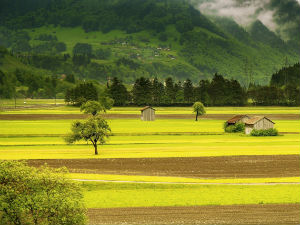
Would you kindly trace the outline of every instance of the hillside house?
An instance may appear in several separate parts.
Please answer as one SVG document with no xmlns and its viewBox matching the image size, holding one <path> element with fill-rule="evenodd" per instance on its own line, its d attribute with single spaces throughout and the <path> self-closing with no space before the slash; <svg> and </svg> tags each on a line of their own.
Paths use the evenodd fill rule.
<svg viewBox="0 0 300 225">
<path fill-rule="evenodd" d="M 264 130 L 274 128 L 274 125 L 275 123 L 266 117 L 260 116 L 256 116 L 251 118 L 246 121 L 245 122 L 245 132 L 248 136 L 250 134 L 253 129 L 259 130 L 266 129 Z"/>
<path fill-rule="evenodd" d="M 227 121 L 227 124 L 230 125 L 235 125 L 237 123 L 245 123 L 249 118 L 250 120 L 250 117 L 246 115 L 237 115 Z"/>
<path fill-rule="evenodd" d="M 144 121 L 154 121 L 155 119 L 155 109 L 149 106 L 147 106 L 141 109 L 141 120 Z"/>
</svg>

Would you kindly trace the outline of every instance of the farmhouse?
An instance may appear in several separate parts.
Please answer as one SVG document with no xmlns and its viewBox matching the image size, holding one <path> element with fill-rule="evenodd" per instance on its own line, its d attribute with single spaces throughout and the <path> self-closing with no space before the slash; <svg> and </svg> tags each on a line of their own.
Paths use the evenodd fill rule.
<svg viewBox="0 0 300 225">
<path fill-rule="evenodd" d="M 257 116 L 258 117 L 253 117 L 247 120 L 246 119 L 245 126 L 245 132 L 246 134 L 250 134 L 253 129 L 259 130 L 266 129 L 274 128 L 274 125 L 275 123 L 266 117 L 260 116 L 261 117 Z"/>
<path fill-rule="evenodd" d="M 155 119 L 155 109 L 149 106 L 147 106 L 141 109 L 141 120 L 146 121 L 154 121 Z"/>
<path fill-rule="evenodd" d="M 245 123 L 249 118 L 250 120 L 250 117 L 246 115 L 237 115 L 227 121 L 227 124 L 230 125 L 235 125 L 237 123 Z"/>
</svg>

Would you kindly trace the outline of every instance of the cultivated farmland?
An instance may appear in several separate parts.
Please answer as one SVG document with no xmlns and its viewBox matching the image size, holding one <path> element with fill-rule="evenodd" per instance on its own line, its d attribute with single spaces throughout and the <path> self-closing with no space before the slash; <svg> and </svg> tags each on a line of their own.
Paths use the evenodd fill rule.
<svg viewBox="0 0 300 225">
<path fill-rule="evenodd" d="M 92 147 L 83 141 L 73 145 L 67 145 L 63 138 L 69 131 L 72 120 L 85 118 L 77 108 L 66 106 L 61 102 L 55 107 L 53 101 L 45 100 L 37 100 L 24 107 L 14 108 L 12 102 L 5 102 L 5 106 L 0 115 L 0 159 L 17 160 L 26 160 L 30 165 L 38 167 L 46 163 L 53 168 L 65 166 L 70 170 L 69 178 L 82 183 L 86 203 L 91 224 L 273 224 L 299 224 L 300 192 L 299 176 L 300 172 L 300 137 L 300 123 L 299 108 L 295 107 L 214 107 L 206 109 L 208 114 L 195 123 L 191 107 L 157 108 L 157 120 L 153 122 L 140 122 L 140 113 L 136 107 L 114 108 L 105 115 L 113 132 L 107 144 L 99 147 L 99 155 L 94 157 Z M 235 114 L 268 115 L 275 118 L 276 126 L 280 133 L 278 137 L 252 137 L 241 134 L 225 134 L 222 129 L 224 120 Z"/>
</svg>

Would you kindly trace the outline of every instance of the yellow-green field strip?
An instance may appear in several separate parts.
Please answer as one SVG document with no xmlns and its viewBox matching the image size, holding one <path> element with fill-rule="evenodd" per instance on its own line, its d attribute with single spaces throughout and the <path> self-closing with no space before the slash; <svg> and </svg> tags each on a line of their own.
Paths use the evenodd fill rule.
<svg viewBox="0 0 300 225">
<path fill-rule="evenodd" d="M 2 114 L 81 114 L 81 113 L 78 107 L 66 106 L 62 100 L 57 102 L 58 106 L 55 107 L 54 100 L 36 100 L 38 101 L 26 102 L 26 104 L 22 101 L 17 101 L 17 109 L 13 109 L 15 103 L 9 102 L 2 103 Z M 256 107 L 252 106 L 253 107 L 206 107 L 207 114 L 272 114 L 300 114 L 300 107 L 272 107 L 260 106 Z M 192 107 L 155 107 L 157 115 L 158 114 L 164 115 L 169 114 L 193 114 Z M 140 114 L 141 107 L 114 107 L 106 113 L 110 114 Z M 5 107 L 10 107 L 10 109 L 5 109 Z M 32 106 L 32 108 L 29 107 Z"/>
<path fill-rule="evenodd" d="M 194 178 L 176 177 L 154 176 L 146 176 L 124 175 L 119 175 L 97 174 L 89 174 L 75 173 L 71 173 L 67 175 L 67 177 L 74 180 L 85 181 L 110 182 L 133 182 L 140 183 L 172 183 L 181 184 L 179 183 L 188 184 L 207 184 L 222 185 L 229 184 L 227 185 L 242 184 L 240 185 L 246 184 L 250 185 L 279 184 L 300 184 L 300 177 L 291 177 L 269 178 L 246 178 L 224 179 L 202 179 Z"/>
<path fill-rule="evenodd" d="M 225 120 L 203 120 L 196 122 L 194 120 L 180 119 L 170 119 L 158 120 L 150 122 L 145 122 L 138 119 L 113 119 L 108 121 L 114 135 L 134 135 L 141 134 L 139 135 L 156 134 L 172 134 L 176 133 L 180 134 L 199 133 L 224 133 L 223 126 Z M 0 134 L 9 136 L 26 135 L 39 135 L 37 136 L 46 135 L 44 136 L 51 135 L 61 136 L 67 134 L 70 130 L 71 125 L 73 121 L 71 120 L 35 120 L 31 121 L 9 120 L 0 120 Z M 279 120 L 281 121 L 276 121 L 275 128 L 277 128 L 279 132 L 300 132 L 300 120 Z"/>
<path fill-rule="evenodd" d="M 171 157 L 197 157 L 220 156 L 257 155 L 300 155 L 300 142 L 299 135 L 295 134 L 286 134 L 288 135 L 273 137 L 250 137 L 241 135 L 188 135 L 178 136 L 174 135 L 148 136 L 116 136 L 111 138 L 109 143 L 99 147 L 99 156 L 94 156 L 93 147 L 83 142 L 73 145 L 66 145 L 62 138 L 55 137 L 49 138 L 0 138 L 0 159 L 66 159 L 109 158 L 148 158 Z"/>
<path fill-rule="evenodd" d="M 256 185 L 224 185 L 182 184 L 124 183 L 118 183 L 110 182 L 106 183 L 100 182 L 82 182 L 84 189 L 84 196 L 85 202 L 88 208 L 106 208 L 129 207 L 142 207 L 165 206 L 188 206 L 211 205 L 224 205 L 247 204 L 264 204 L 287 203 L 300 203 L 300 197 L 299 193 L 300 189 L 300 185 L 296 184 Z"/>
</svg>

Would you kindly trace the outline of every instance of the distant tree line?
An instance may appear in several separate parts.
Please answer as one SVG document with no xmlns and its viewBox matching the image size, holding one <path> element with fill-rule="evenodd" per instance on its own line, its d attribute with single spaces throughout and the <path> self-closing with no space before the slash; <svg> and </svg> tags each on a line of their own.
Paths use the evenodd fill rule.
<svg viewBox="0 0 300 225">
<path fill-rule="evenodd" d="M 166 79 L 163 83 L 156 78 L 152 79 L 141 77 L 136 80 L 131 90 L 127 89 L 125 85 L 119 79 L 115 77 L 108 84 L 105 92 L 109 97 L 113 99 L 115 106 L 138 105 L 172 106 L 173 105 L 192 105 L 195 101 L 199 101 L 208 106 L 221 106 L 225 105 L 240 106 L 247 104 L 247 93 L 241 86 L 238 81 L 225 79 L 222 75 L 215 74 L 215 75 L 212 81 L 206 80 L 201 80 L 197 86 L 196 86 L 188 79 L 182 83 L 180 81 L 176 82 L 170 77 Z M 73 104 L 81 104 L 84 102 L 91 100 L 98 100 L 97 90 L 90 82 L 85 84 L 80 84 L 66 92 L 66 102 Z"/>
<path fill-rule="evenodd" d="M 64 98 L 66 90 L 75 85 L 75 78 L 73 74 L 59 76 L 55 75 L 38 75 L 26 70 L 17 69 L 13 72 L 9 73 L 5 73 L 0 70 L 0 98 L 8 98 L 6 99 L 15 98 L 49 98 L 47 99 L 56 98 Z"/>
<path fill-rule="evenodd" d="M 272 75 L 271 81 L 269 86 L 264 86 L 251 84 L 248 90 L 248 97 L 252 99 L 254 105 L 288 105 L 293 106 L 300 105 L 300 65 L 298 62 L 297 64 L 290 66 L 283 67 L 281 70 Z"/>
</svg>

